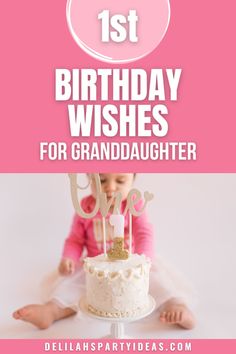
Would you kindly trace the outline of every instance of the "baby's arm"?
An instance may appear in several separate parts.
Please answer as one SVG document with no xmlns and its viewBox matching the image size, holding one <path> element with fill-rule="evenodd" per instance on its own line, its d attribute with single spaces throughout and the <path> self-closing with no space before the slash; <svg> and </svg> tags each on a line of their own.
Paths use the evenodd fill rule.
<svg viewBox="0 0 236 354">
<path fill-rule="evenodd" d="M 78 262 L 83 251 L 85 243 L 85 233 L 84 222 L 82 218 L 76 214 L 74 217 L 70 233 L 65 242 L 63 251 L 62 258 L 59 265 L 58 270 L 61 275 L 70 275 L 74 273 Z"/>
</svg>

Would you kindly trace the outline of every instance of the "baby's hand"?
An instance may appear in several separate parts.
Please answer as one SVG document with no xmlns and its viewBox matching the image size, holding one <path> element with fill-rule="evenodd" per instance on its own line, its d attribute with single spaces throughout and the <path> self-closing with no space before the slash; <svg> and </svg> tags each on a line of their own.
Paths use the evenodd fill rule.
<svg viewBox="0 0 236 354">
<path fill-rule="evenodd" d="M 63 258 L 65 259 L 62 259 L 59 265 L 58 269 L 60 274 L 65 276 L 68 275 L 72 275 L 75 271 L 75 261 L 71 259 L 67 258 Z"/>
</svg>

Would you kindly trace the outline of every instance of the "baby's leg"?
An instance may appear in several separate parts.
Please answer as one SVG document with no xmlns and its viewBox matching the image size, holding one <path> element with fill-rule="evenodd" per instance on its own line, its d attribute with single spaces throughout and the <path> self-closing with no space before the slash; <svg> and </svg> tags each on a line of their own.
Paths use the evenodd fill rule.
<svg viewBox="0 0 236 354">
<path fill-rule="evenodd" d="M 18 310 L 13 313 L 13 318 L 18 319 L 31 323 L 40 329 L 45 329 L 49 327 L 53 322 L 70 316 L 76 314 L 76 311 L 70 308 L 62 308 L 58 306 L 55 302 L 50 301 L 42 305 L 35 304 L 26 306 Z"/>
<path fill-rule="evenodd" d="M 183 303 L 178 302 L 177 299 L 173 298 L 164 303 L 161 307 L 160 310 L 160 320 L 163 322 L 173 325 L 177 325 L 185 329 L 193 329 L 195 325 L 195 321 L 194 317 L 192 313 L 187 306 Z"/>
</svg>

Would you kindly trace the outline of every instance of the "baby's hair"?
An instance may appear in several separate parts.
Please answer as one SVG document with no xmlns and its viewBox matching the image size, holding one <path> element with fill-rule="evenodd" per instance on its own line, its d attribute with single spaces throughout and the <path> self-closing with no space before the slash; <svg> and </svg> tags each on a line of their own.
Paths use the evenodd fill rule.
<svg viewBox="0 0 236 354">
<path fill-rule="evenodd" d="M 137 174 L 138 173 L 133 173 L 134 177 L 134 180 L 135 178 Z M 86 173 L 87 177 L 89 174 L 90 173 Z"/>
</svg>

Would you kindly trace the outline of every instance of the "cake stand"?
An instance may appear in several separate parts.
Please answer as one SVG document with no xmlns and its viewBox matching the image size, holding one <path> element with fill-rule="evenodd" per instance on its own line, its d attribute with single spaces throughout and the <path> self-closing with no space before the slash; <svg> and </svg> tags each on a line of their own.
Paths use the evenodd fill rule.
<svg viewBox="0 0 236 354">
<path fill-rule="evenodd" d="M 90 317 L 96 319 L 109 322 L 111 323 L 110 332 L 110 334 L 102 338 L 124 339 L 131 339 L 131 337 L 129 337 L 125 336 L 124 331 L 124 324 L 127 323 L 139 320 L 144 318 L 151 314 L 155 308 L 156 304 L 156 303 L 153 297 L 149 295 L 148 300 L 149 301 L 148 306 L 144 312 L 136 316 L 129 317 L 111 318 L 98 316 L 92 313 L 88 310 L 88 308 L 85 297 L 82 297 L 80 301 L 80 307 L 81 311 Z"/>
</svg>

